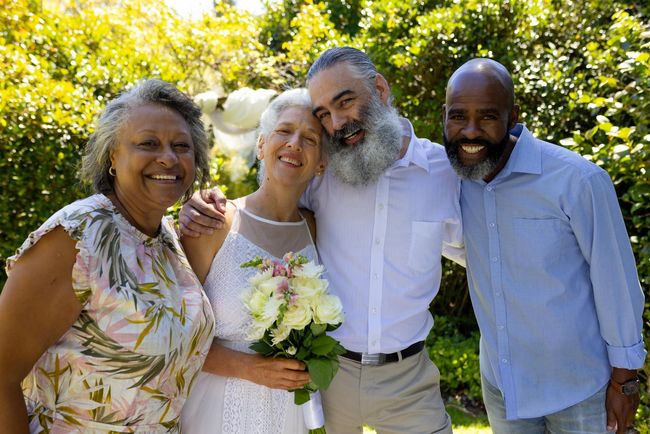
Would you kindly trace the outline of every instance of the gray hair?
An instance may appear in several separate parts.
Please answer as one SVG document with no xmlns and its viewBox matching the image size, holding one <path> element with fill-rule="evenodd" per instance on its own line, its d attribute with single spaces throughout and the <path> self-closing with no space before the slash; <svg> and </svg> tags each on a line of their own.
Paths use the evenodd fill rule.
<svg viewBox="0 0 650 434">
<path fill-rule="evenodd" d="M 341 62 L 346 62 L 357 72 L 359 76 L 365 80 L 370 87 L 374 88 L 374 80 L 378 73 L 377 69 L 366 53 L 351 47 L 345 46 L 343 47 L 337 47 L 329 49 L 322 53 L 311 66 L 307 75 L 307 84 L 318 72 L 332 67 Z"/>
<path fill-rule="evenodd" d="M 312 107 L 312 102 L 307 88 L 293 88 L 285 91 L 271 101 L 269 105 L 262 114 L 260 119 L 259 136 L 266 139 L 275 127 L 280 117 L 285 110 L 289 108 L 305 108 L 311 111 Z M 259 165 L 258 176 L 258 183 L 261 184 L 264 176 L 264 165 L 262 160 Z M 327 141 L 327 136 L 323 130 L 321 137 L 321 152 Z"/>
<path fill-rule="evenodd" d="M 201 117 L 201 110 L 190 97 L 180 91 L 173 85 L 165 81 L 154 79 L 146 79 L 141 81 L 133 88 L 120 94 L 116 99 L 110 100 L 97 120 L 95 126 L 95 131 L 91 134 L 82 157 L 81 168 L 79 174 L 81 181 L 89 182 L 96 193 L 108 193 L 113 192 L 113 177 L 108 173 L 111 165 L 110 154 L 117 146 L 119 133 L 129 118 L 129 114 L 135 108 L 150 104 L 157 104 L 171 109 L 178 113 L 188 124 L 194 146 L 195 176 L 192 186 L 184 193 L 182 200 L 186 201 L 191 197 L 196 183 L 200 188 L 208 183 L 209 177 L 209 142 Z"/>
</svg>

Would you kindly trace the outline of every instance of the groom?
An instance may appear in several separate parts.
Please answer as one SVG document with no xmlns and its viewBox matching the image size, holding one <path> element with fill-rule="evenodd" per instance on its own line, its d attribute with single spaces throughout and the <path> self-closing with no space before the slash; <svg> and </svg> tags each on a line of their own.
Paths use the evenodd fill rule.
<svg viewBox="0 0 650 434">
<path fill-rule="evenodd" d="M 320 120 L 331 139 L 327 149 L 329 160 L 326 174 L 314 180 L 303 196 L 303 205 L 314 212 L 318 227 L 317 245 L 321 259 L 327 270 L 332 292 L 342 299 L 347 321 L 333 334 L 348 351 L 340 360 L 340 368 L 329 389 L 323 392 L 326 428 L 330 434 L 360 432 L 366 423 L 381 433 L 451 433 L 451 423 L 440 394 L 440 374 L 424 349 L 424 341 L 434 322 L 427 308 L 439 289 L 442 255 L 464 264 L 459 206 L 459 180 L 449 164 L 443 147 L 415 136 L 410 121 L 400 117 L 391 103 L 390 86 L 365 53 L 347 46 L 325 51 L 312 65 L 308 74 L 308 86 L 315 116 Z M 197 216 L 198 212 L 219 218 L 214 209 L 196 197 L 182 209 L 180 220 L 185 234 L 205 230 L 190 218 L 214 226 L 216 222 Z"/>
</svg>

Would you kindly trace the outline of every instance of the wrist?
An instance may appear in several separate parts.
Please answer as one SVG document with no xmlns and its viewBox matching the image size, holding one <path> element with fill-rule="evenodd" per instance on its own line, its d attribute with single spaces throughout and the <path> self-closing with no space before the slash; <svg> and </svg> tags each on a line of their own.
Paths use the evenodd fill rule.
<svg viewBox="0 0 650 434">
<path fill-rule="evenodd" d="M 613 381 L 619 384 L 622 384 L 630 380 L 638 379 L 638 375 L 637 370 L 632 369 L 618 368 L 613 368 L 610 378 Z"/>
<path fill-rule="evenodd" d="M 609 383 L 611 388 L 615 390 L 619 394 L 627 396 L 638 395 L 640 388 L 640 382 L 638 378 L 632 378 L 634 379 L 629 379 L 622 383 L 617 382 L 611 378 Z"/>
</svg>

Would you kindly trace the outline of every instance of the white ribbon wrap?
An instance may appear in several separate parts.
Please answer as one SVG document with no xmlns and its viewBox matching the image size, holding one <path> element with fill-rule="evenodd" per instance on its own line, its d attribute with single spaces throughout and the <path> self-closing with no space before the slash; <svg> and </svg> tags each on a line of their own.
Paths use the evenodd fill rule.
<svg viewBox="0 0 650 434">
<path fill-rule="evenodd" d="M 308 429 L 315 429 L 320 428 L 324 426 L 324 417 L 321 399 L 320 391 L 317 390 L 316 392 L 310 394 L 310 400 L 305 403 L 301 405 L 303 411 L 303 415 L 305 424 Z"/>
</svg>

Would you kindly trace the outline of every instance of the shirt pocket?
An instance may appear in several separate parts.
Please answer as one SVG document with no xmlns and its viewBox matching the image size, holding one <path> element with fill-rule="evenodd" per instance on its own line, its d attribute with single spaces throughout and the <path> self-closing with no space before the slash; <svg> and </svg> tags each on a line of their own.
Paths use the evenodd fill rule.
<svg viewBox="0 0 650 434">
<path fill-rule="evenodd" d="M 442 246 L 442 236 L 443 222 L 413 221 L 411 231 L 411 238 L 408 263 L 410 268 L 415 271 L 421 273 L 430 272 L 435 266 L 440 266 L 440 262 Z"/>
<path fill-rule="evenodd" d="M 513 223 L 513 248 L 511 257 L 520 270 L 537 274 L 550 266 L 554 266 L 561 262 L 573 236 L 565 222 L 557 218 L 514 218 Z"/>
</svg>

